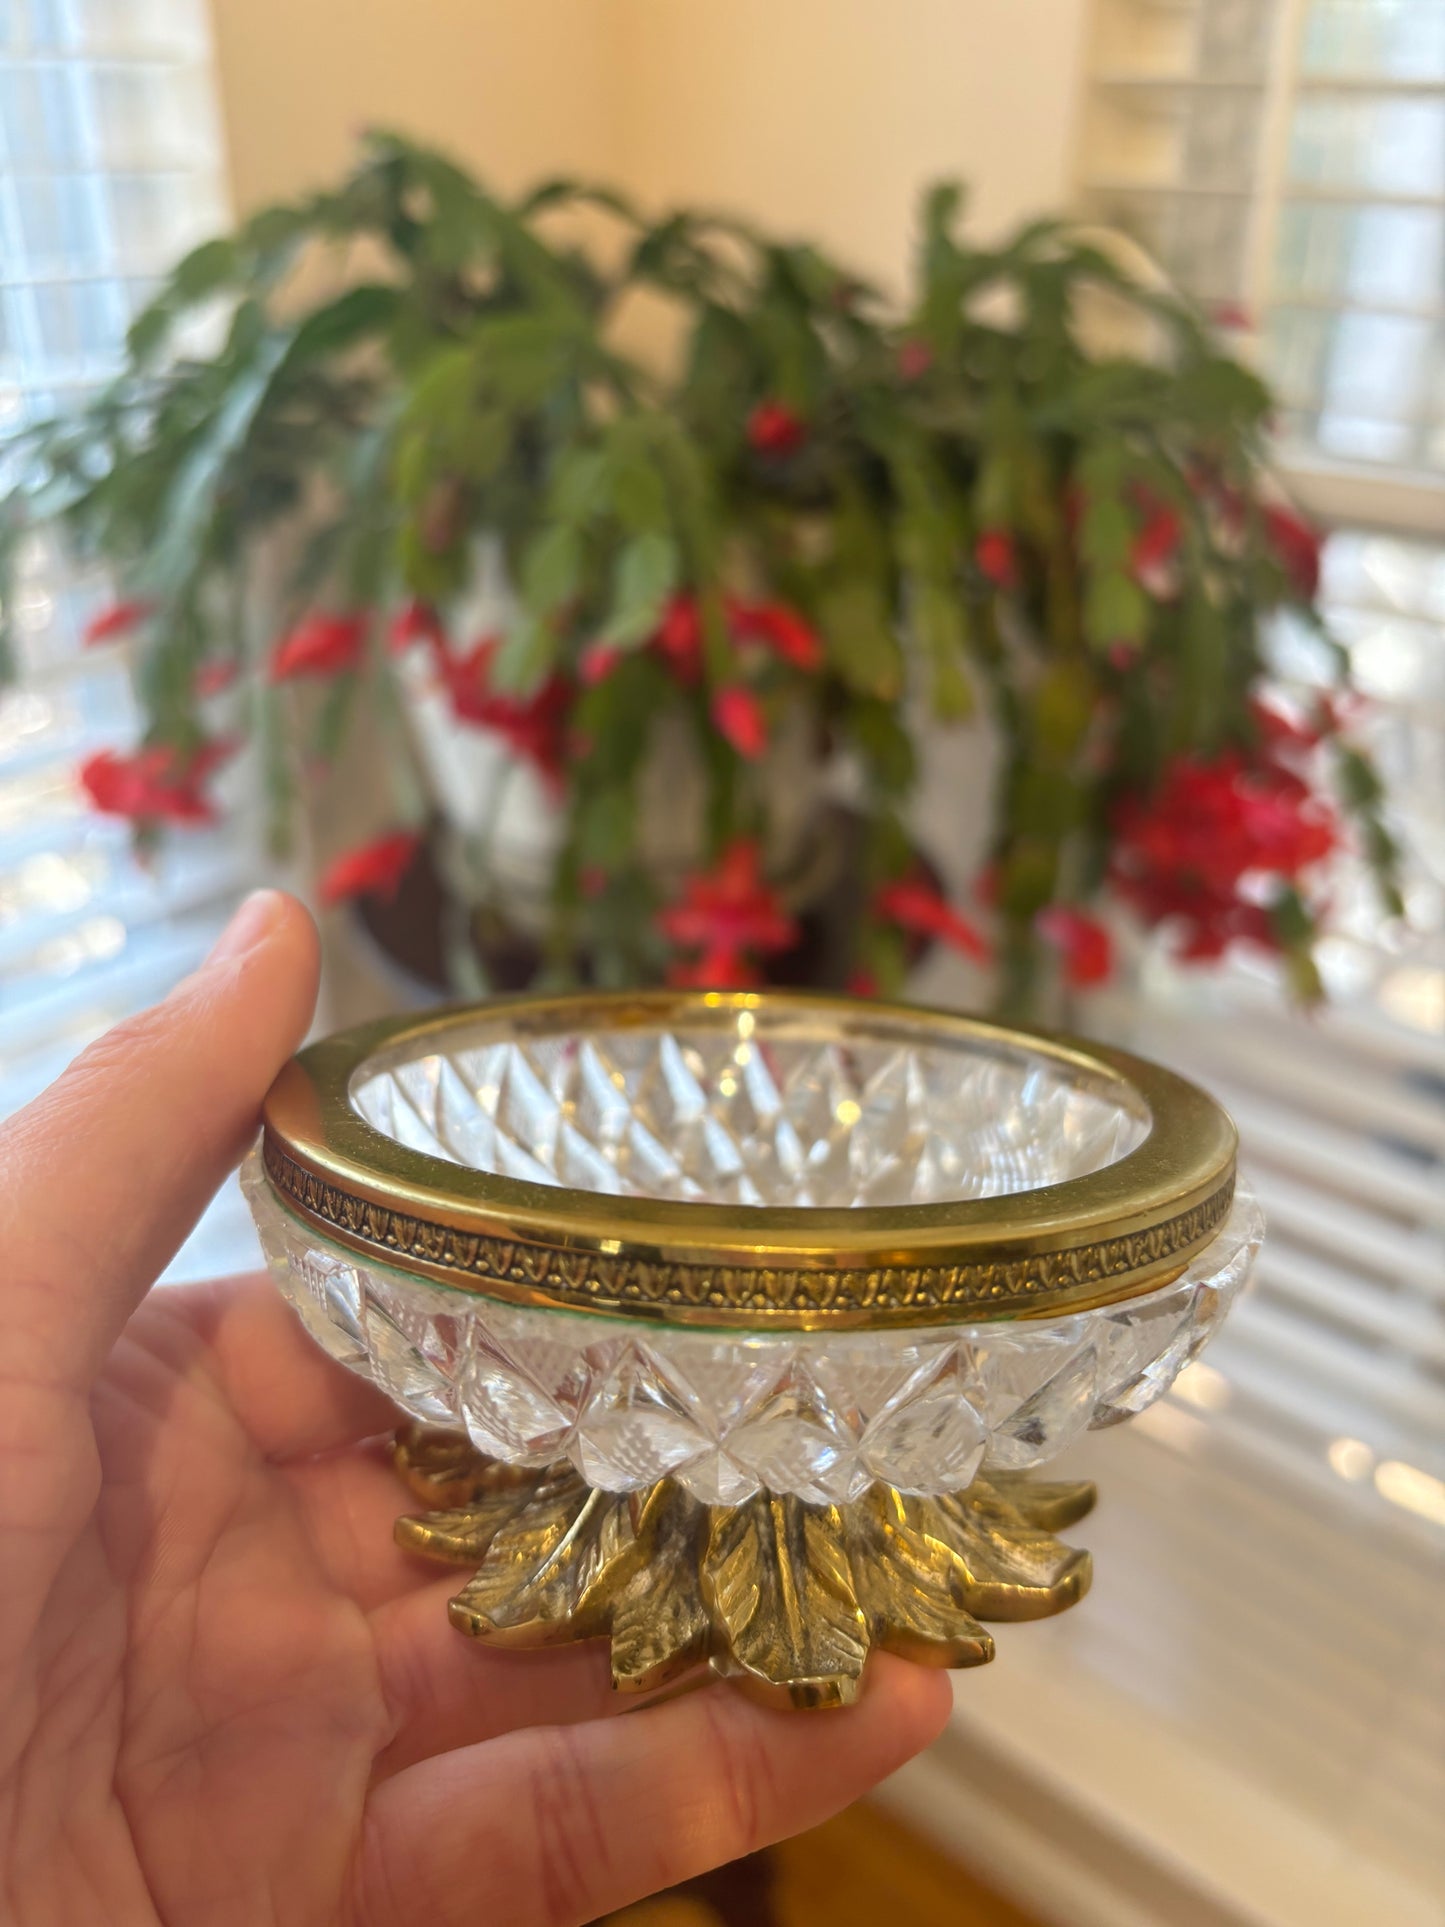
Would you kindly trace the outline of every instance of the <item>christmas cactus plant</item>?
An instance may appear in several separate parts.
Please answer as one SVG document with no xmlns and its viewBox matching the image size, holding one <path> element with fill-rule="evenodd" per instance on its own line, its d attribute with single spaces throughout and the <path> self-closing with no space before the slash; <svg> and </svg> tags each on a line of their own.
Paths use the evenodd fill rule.
<svg viewBox="0 0 1445 1927">
<path fill-rule="evenodd" d="M 434 822 L 401 697 L 418 662 L 453 718 L 535 773 L 561 813 L 544 950 L 551 970 L 725 984 L 763 980 L 796 943 L 798 903 L 774 864 L 775 750 L 850 772 L 863 875 L 836 972 L 892 990 L 919 938 L 994 960 L 1004 1007 L 1036 1010 L 1051 984 L 1102 981 L 1120 917 L 1164 928 L 1181 956 L 1206 960 L 1241 942 L 1280 952 L 1300 993 L 1312 996 L 1322 864 L 1347 839 L 1372 863 L 1393 906 L 1393 857 L 1373 768 L 1347 738 L 1345 683 L 1293 702 L 1265 693 L 1264 624 L 1283 607 L 1314 624 L 1318 544 L 1266 479 L 1267 391 L 1219 348 L 1188 303 L 1139 286 L 1057 221 L 1036 222 L 993 249 L 961 240 L 955 189 L 927 196 L 913 290 L 900 310 L 810 246 L 783 245 L 742 224 L 684 211 L 650 222 L 615 194 L 557 183 L 508 205 L 436 154 L 386 135 L 337 188 L 262 213 L 184 259 L 133 326 L 122 374 L 78 411 L 13 443 L 0 549 L 13 563 L 35 523 L 56 518 L 119 585 L 89 634 L 131 645 L 147 730 L 134 754 L 97 756 L 83 774 L 93 805 L 131 817 L 142 836 L 207 817 L 207 779 L 238 733 L 259 735 L 278 836 L 296 807 L 304 741 L 327 763 L 362 705 L 385 721 L 392 823 L 329 869 L 328 896 L 394 892 Z M 1001 754 L 984 871 L 951 903 L 916 856 L 908 821 L 922 727 L 991 728 Z M 682 875 L 648 860 L 645 772 L 660 729 L 684 730 L 704 807 L 696 862 Z M 1100 294 L 1149 326 L 1147 355 L 1090 354 L 1080 314 Z M 488 822 L 452 815 L 452 887 L 488 897 Z M 501 555 L 511 600 L 494 634 L 468 627 L 480 543 Z M 639 293 L 666 304 L 670 343 L 645 358 L 623 346 Z M 217 337 L 204 352 L 186 345 L 205 316 Z"/>
</svg>

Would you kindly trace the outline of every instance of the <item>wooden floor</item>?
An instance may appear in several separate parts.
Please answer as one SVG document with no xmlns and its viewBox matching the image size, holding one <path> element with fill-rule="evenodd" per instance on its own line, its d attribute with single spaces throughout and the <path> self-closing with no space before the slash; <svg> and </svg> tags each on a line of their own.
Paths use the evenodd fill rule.
<svg viewBox="0 0 1445 1927">
<path fill-rule="evenodd" d="M 859 1804 L 818 1829 L 686 1888 L 650 1900 L 609 1918 L 607 1927 L 881 1927 L 1043 1927 L 1039 1922 L 981 1886 L 973 1876 L 873 1806 Z"/>
</svg>

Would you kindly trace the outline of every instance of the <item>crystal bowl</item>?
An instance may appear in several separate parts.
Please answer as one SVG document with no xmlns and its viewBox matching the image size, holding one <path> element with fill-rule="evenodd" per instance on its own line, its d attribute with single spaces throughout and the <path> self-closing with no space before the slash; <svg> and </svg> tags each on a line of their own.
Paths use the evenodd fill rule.
<svg viewBox="0 0 1445 1927">
<path fill-rule="evenodd" d="M 1248 1275 L 1262 1230 L 1257 1206 L 1236 1180 L 1233 1125 L 1196 1086 L 1127 1054 L 941 1013 L 773 993 L 659 993 L 529 999 L 368 1026 L 311 1046 L 277 1080 L 245 1181 L 269 1262 L 309 1332 L 336 1359 L 379 1385 L 418 1427 L 401 1449 L 415 1491 L 497 1507 L 497 1493 L 615 1495 L 635 1530 L 661 1490 L 676 1513 L 718 1518 L 774 1501 L 839 1516 L 961 1503 L 1012 1507 L 1012 1535 L 1048 1536 L 1020 1481 L 1083 1432 L 1142 1412 L 1206 1343 Z M 473 1557 L 491 1541 L 473 1530 L 447 1550 L 437 1525 L 411 1525 L 411 1542 L 440 1556 Z M 496 1604 L 458 1623 L 497 1636 Z"/>
</svg>

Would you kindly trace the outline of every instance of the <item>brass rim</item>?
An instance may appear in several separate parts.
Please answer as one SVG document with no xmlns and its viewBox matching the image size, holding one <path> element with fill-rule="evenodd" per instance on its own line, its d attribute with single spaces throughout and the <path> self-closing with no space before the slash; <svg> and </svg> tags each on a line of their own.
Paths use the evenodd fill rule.
<svg viewBox="0 0 1445 1927">
<path fill-rule="evenodd" d="M 503 1000 L 365 1025 L 309 1046 L 284 1068 L 264 1103 L 264 1162 L 270 1182 L 289 1208 L 333 1241 L 456 1289 L 516 1302 L 610 1315 L 736 1328 L 890 1327 L 1053 1315 L 1128 1299 L 1177 1277 L 1220 1230 L 1233 1194 L 1237 1134 L 1225 1112 L 1194 1084 L 1128 1053 L 943 1012 L 789 993 L 652 991 Z M 963 1044 L 1033 1052 L 1149 1115 L 1150 1130 L 1134 1151 L 1091 1175 L 999 1197 L 939 1204 L 853 1208 L 739 1207 L 616 1197 L 485 1174 L 401 1145 L 372 1127 L 350 1102 L 356 1074 L 489 1033 L 514 1037 L 657 1028 L 732 1029 L 746 1012 L 758 1037 Z"/>
</svg>

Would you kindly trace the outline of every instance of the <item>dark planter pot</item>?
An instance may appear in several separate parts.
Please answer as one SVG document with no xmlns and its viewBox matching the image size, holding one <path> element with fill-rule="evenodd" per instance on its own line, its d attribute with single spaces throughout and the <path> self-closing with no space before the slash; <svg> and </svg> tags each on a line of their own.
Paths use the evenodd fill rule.
<svg viewBox="0 0 1445 1927">
<path fill-rule="evenodd" d="M 356 932 L 403 1004 L 420 1006 L 458 995 L 458 988 L 448 973 L 446 931 L 449 916 L 456 915 L 428 846 L 423 845 L 392 899 L 360 898 L 353 913 Z M 772 987 L 844 990 L 852 968 L 853 933 L 865 909 L 864 823 L 856 813 L 838 808 L 830 813 L 828 833 L 834 844 L 830 885 L 814 903 L 799 912 L 800 939 L 792 949 L 765 959 L 766 982 Z M 490 917 L 485 924 L 474 918 L 471 941 L 486 982 L 500 995 L 529 990 L 541 974 L 544 959 L 536 942 Z M 928 946 L 920 940 L 910 953 L 910 963 L 918 963 Z M 932 866 L 920 855 L 920 868 L 936 880 Z M 580 959 L 580 975 L 587 980 L 587 959 Z"/>
</svg>

